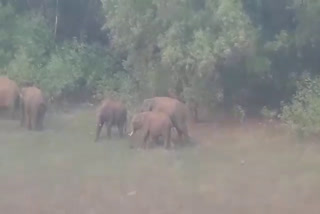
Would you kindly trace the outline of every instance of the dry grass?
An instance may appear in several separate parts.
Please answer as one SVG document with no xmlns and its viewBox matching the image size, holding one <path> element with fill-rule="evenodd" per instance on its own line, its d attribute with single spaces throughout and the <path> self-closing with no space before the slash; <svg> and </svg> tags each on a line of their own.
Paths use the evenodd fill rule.
<svg viewBox="0 0 320 214">
<path fill-rule="evenodd" d="M 93 143 L 95 124 L 93 110 L 82 110 L 72 114 L 60 115 L 51 115 L 47 119 L 47 129 L 43 132 L 29 132 L 21 129 L 16 121 L 0 120 L 0 127 L 0 209 L 0 213 L 33 213 L 55 213 L 77 214 L 82 213 L 113 213 L 191 214 L 196 213 L 248 214 L 319 213 L 320 185 L 320 146 L 316 144 L 303 143 L 293 139 L 280 129 L 270 129 L 253 122 L 245 126 L 220 126 L 212 124 L 199 124 L 192 127 L 192 135 L 200 143 L 196 146 L 172 151 L 156 148 L 149 151 L 129 149 L 130 141 L 116 137 L 110 141 L 103 137 L 98 144 Z"/>
</svg>

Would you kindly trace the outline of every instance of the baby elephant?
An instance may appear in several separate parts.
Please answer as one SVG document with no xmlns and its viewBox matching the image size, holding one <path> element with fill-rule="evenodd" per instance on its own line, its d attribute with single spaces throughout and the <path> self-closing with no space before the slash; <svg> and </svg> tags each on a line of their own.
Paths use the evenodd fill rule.
<svg viewBox="0 0 320 214">
<path fill-rule="evenodd" d="M 143 130 L 144 142 L 144 147 L 147 148 L 149 147 L 149 138 L 151 138 L 155 143 L 160 136 L 164 137 L 165 143 L 166 148 L 169 148 L 170 143 L 172 147 L 173 146 L 171 140 L 171 128 L 173 127 L 172 123 L 170 119 L 165 113 L 159 112 L 140 112 L 142 113 L 135 114 L 132 119 L 131 125 L 132 127 L 132 132 L 128 135 L 131 136 L 138 130 Z"/>
<path fill-rule="evenodd" d="M 97 142 L 99 138 L 101 130 L 104 124 L 106 124 L 107 128 L 107 134 L 110 139 L 111 137 L 111 132 L 112 126 L 117 126 L 118 128 L 120 137 L 124 136 L 123 135 L 124 129 L 126 128 L 127 116 L 127 110 L 123 103 L 119 101 L 107 99 L 102 102 L 102 103 L 97 112 L 97 122 L 96 135 L 95 142 Z"/>
<path fill-rule="evenodd" d="M 22 112 L 21 117 L 21 126 L 22 126 L 26 123 L 27 127 L 30 131 L 32 129 L 41 130 L 43 127 L 43 122 L 44 118 L 47 108 L 45 99 L 42 92 L 39 88 L 32 86 L 33 87 L 28 87 L 22 88 L 21 93 L 21 108 Z"/>
</svg>

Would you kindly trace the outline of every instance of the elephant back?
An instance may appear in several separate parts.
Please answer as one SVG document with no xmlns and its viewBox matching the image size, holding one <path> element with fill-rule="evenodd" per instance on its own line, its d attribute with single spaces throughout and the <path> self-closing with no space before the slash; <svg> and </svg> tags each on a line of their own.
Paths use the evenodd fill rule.
<svg viewBox="0 0 320 214">
<path fill-rule="evenodd" d="M 127 115 L 127 110 L 125 106 L 121 101 L 109 99 L 105 99 L 100 106 L 97 111 L 97 117 L 106 117 L 113 120 L 124 120 L 125 122 Z M 111 117 L 113 118 L 110 118 Z"/>
<path fill-rule="evenodd" d="M 27 87 L 22 89 L 22 95 L 24 103 L 28 105 L 35 105 L 39 106 L 41 105 L 45 105 L 45 99 L 42 92 L 39 88 L 33 86 L 31 87 Z"/>
<path fill-rule="evenodd" d="M 171 98 L 167 97 L 155 97 L 154 100 L 153 110 L 162 112 L 166 113 L 170 116 L 174 115 L 172 114 L 177 114 L 185 117 L 187 113 L 187 108 L 184 103 L 176 99 Z"/>
<path fill-rule="evenodd" d="M 190 120 L 190 115 L 187 106 L 183 103 L 176 99 L 171 98 L 167 97 L 154 97 L 153 99 L 152 97 L 153 103 L 151 111 L 156 111 L 166 113 L 170 118 L 175 125 L 179 127 L 185 127 Z"/>
</svg>

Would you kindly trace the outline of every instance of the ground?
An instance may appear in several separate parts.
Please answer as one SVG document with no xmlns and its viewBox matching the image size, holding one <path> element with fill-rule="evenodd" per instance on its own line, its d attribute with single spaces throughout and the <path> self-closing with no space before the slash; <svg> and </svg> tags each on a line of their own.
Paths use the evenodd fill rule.
<svg viewBox="0 0 320 214">
<path fill-rule="evenodd" d="M 191 132 L 198 145 L 167 151 L 159 147 L 148 151 L 131 149 L 132 140 L 115 137 L 109 141 L 105 136 L 105 129 L 99 143 L 94 143 L 95 115 L 93 109 L 84 109 L 64 114 L 50 114 L 46 119 L 46 129 L 42 132 L 30 132 L 20 128 L 18 121 L 0 120 L 0 213 L 13 214 L 27 213 L 38 214 L 63 214 L 129 213 L 158 214 L 210 214 L 214 213 L 227 214 L 262 214 L 266 213 L 283 214 L 319 213 L 320 205 L 320 144 L 303 142 L 292 138 L 282 127 L 271 128 L 254 121 L 243 125 L 217 124 L 204 123 L 192 125 Z M 140 142 L 134 139 L 135 145 Z"/>
</svg>

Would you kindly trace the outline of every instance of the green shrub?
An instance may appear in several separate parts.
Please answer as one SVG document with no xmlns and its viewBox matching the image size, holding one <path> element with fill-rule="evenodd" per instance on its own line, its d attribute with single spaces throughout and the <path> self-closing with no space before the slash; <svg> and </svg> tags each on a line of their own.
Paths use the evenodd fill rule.
<svg viewBox="0 0 320 214">
<path fill-rule="evenodd" d="M 30 61 L 35 65 L 44 64 L 47 60 L 49 56 L 49 50 L 53 48 L 53 42 L 51 30 L 47 24 L 44 17 L 38 14 L 32 12 L 24 14 L 18 15 L 16 9 L 9 4 L 6 7 L 0 4 L 0 68 L 4 68 L 8 66 L 8 65 L 17 54 L 21 54 L 21 49 L 24 50 L 28 57 L 28 61 Z"/>
<path fill-rule="evenodd" d="M 19 49 L 15 55 L 15 57 L 9 64 L 7 68 L 7 75 L 18 82 L 20 84 L 26 82 L 33 83 L 43 89 L 47 95 L 53 96 L 55 97 L 61 95 L 62 92 L 69 92 L 75 89 L 77 80 L 82 76 L 81 64 L 82 62 L 80 55 L 76 52 L 74 48 L 67 45 L 64 45 L 51 54 L 47 63 L 45 64 L 38 64 L 29 56 L 30 52 L 26 50 L 28 49 L 23 47 Z"/>
<path fill-rule="evenodd" d="M 69 93 L 75 90 L 77 81 L 82 75 L 81 66 L 81 59 L 79 55 L 75 51 L 75 50 L 64 47 L 62 47 L 55 53 L 51 57 L 48 63 L 42 71 L 40 81 L 39 83 L 46 92 L 55 97 L 61 95 L 62 92 Z"/>
<path fill-rule="evenodd" d="M 297 92 L 294 96 L 291 103 L 283 106 L 282 111 L 280 118 L 287 124 L 296 131 L 304 136 L 308 136 L 318 134 L 320 130 L 320 77 L 312 78 L 308 75 L 304 75 L 301 81 L 298 82 L 298 88 Z"/>
<path fill-rule="evenodd" d="M 104 78 L 97 82 L 97 87 L 96 96 L 97 100 L 101 100 L 108 97 L 109 98 L 114 98 L 119 99 L 126 103 L 126 105 L 130 110 L 134 111 L 137 105 L 138 107 L 139 103 L 139 99 L 138 92 L 132 80 L 127 74 L 122 71 L 121 71 L 108 76 L 108 77 Z"/>
<path fill-rule="evenodd" d="M 276 118 L 277 116 L 277 111 L 269 109 L 265 106 L 261 109 L 261 111 L 260 112 L 263 118 L 268 120 L 270 121 Z"/>
<path fill-rule="evenodd" d="M 83 96 L 86 94 L 92 94 L 103 95 L 107 91 L 114 91 L 120 93 L 128 94 L 132 92 L 129 76 L 121 70 L 121 65 L 107 50 L 96 45 L 86 45 L 76 40 L 69 42 L 65 42 L 50 51 L 48 56 L 43 56 L 47 59 L 45 63 L 38 63 L 42 60 L 34 60 L 34 51 L 28 51 L 38 48 L 38 46 L 32 47 L 21 46 L 15 54 L 13 59 L 2 73 L 7 75 L 21 84 L 27 82 L 33 83 L 40 87 L 47 95 L 54 98 L 61 97 Z"/>
<path fill-rule="evenodd" d="M 94 43 L 90 44 L 80 42 L 76 39 L 69 41 L 58 42 L 54 41 L 51 27 L 42 15 L 32 12 L 19 14 L 16 9 L 9 4 L 5 6 L 0 4 L 0 74 L 8 76 L 18 82 L 19 86 L 25 83 L 33 83 L 41 88 L 47 96 L 55 98 L 63 97 L 68 99 L 77 96 L 85 96 L 114 90 L 118 93 L 122 93 L 126 94 L 131 93 L 130 82 L 128 75 L 123 72 L 122 62 L 112 55 L 107 47 Z"/>
<path fill-rule="evenodd" d="M 37 70 L 35 66 L 30 58 L 27 54 L 25 48 L 20 48 L 16 53 L 13 60 L 11 61 L 10 62 L 8 66 L 5 70 L 7 71 L 6 73 L 10 78 L 15 80 L 19 84 L 21 84 L 27 82 L 33 82 L 37 83 L 37 81 L 39 78 L 39 73 L 35 71 Z"/>
<path fill-rule="evenodd" d="M 232 109 L 232 114 L 233 118 L 240 122 L 241 123 L 243 123 L 245 119 L 246 115 L 246 113 L 242 106 L 238 105 L 235 105 Z"/>
</svg>

